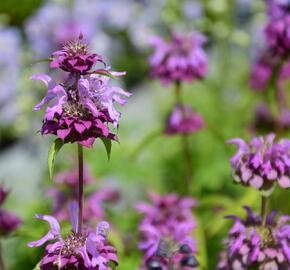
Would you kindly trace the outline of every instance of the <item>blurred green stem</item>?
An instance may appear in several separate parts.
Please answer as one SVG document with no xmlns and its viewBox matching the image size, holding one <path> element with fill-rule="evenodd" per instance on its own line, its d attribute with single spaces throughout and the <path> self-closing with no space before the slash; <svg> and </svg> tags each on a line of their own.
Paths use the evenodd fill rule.
<svg viewBox="0 0 290 270">
<path fill-rule="evenodd" d="M 269 201 L 269 197 L 267 196 L 263 196 L 262 194 L 261 201 L 261 212 L 262 222 L 262 226 L 264 227 L 266 226 L 267 218 L 267 212 Z"/>
<path fill-rule="evenodd" d="M 2 247 L 2 243 L 0 239 L 0 268 L 1 270 L 5 270 L 4 259 L 3 261 Z"/>
<path fill-rule="evenodd" d="M 190 144 L 188 134 L 182 134 L 182 139 L 181 137 L 182 143 L 183 155 L 184 157 L 186 169 L 186 174 L 184 178 L 185 180 L 185 193 L 189 193 L 190 187 L 190 182 L 192 178 L 193 171 L 192 170 L 192 160 L 190 148 Z M 183 102 L 182 95 L 181 82 L 180 81 L 176 81 L 175 86 L 175 92 L 176 100 L 176 104 L 184 105 Z"/>
<path fill-rule="evenodd" d="M 78 146 L 78 168 L 79 172 L 78 195 L 78 226 L 77 233 L 80 234 L 82 233 L 83 217 L 83 148 L 79 143 Z"/>
</svg>

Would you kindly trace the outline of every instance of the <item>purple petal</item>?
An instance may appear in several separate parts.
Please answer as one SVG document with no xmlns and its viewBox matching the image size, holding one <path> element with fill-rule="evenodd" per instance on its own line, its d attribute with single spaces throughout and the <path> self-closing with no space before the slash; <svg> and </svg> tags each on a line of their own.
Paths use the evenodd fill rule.
<svg viewBox="0 0 290 270">
<path fill-rule="evenodd" d="M 28 246 L 31 247 L 37 247 L 42 245 L 46 242 L 53 239 L 60 238 L 61 238 L 60 233 L 60 226 L 58 222 L 54 217 L 45 215 L 36 215 L 35 217 L 38 219 L 44 220 L 48 222 L 50 226 L 50 229 L 48 233 L 43 237 L 39 240 L 28 243 Z"/>
</svg>

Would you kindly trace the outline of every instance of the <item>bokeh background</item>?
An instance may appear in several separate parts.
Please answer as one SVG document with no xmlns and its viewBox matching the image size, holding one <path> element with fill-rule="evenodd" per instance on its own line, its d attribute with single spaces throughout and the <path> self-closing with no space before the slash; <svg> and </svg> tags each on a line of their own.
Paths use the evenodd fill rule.
<svg viewBox="0 0 290 270">
<path fill-rule="evenodd" d="M 92 188 L 110 187 L 119 190 L 120 196 L 119 201 L 104 206 L 107 218 L 114 228 L 111 239 L 118 249 L 121 269 L 137 269 L 142 255 L 137 249 L 138 223 L 140 217 L 133 208 L 137 201 L 146 200 L 146 191 L 153 190 L 162 194 L 173 192 L 184 193 L 184 165 L 179 136 L 167 137 L 158 132 L 163 126 L 166 115 L 174 103 L 172 86 L 164 88 L 158 81 L 152 81 L 148 75 L 148 57 L 151 51 L 148 40 L 151 35 L 161 35 L 165 37 L 172 31 L 190 32 L 196 30 L 207 35 L 206 51 L 209 59 L 209 72 L 204 80 L 185 85 L 184 90 L 185 99 L 205 118 L 206 128 L 189 137 L 193 159 L 193 178 L 189 193 L 200 201 L 195 213 L 199 224 L 196 236 L 200 252 L 199 257 L 205 269 L 214 269 L 222 243 L 230 222 L 223 217 L 228 214 L 243 214 L 242 205 L 251 205 L 255 210 L 259 208 L 259 193 L 233 184 L 229 160 L 234 150 L 224 142 L 231 137 L 249 138 L 251 134 L 250 125 L 254 119 L 256 106 L 261 100 L 261 95 L 249 87 L 249 75 L 251 66 L 263 44 L 262 29 L 266 19 L 264 1 L 254 0 L 67 0 L 44 1 L 38 0 L 0 0 L 0 181 L 11 191 L 4 207 L 17 213 L 23 220 L 23 224 L 15 233 L 1 240 L 4 259 L 8 269 L 32 270 L 39 260 L 43 249 L 29 249 L 26 244 L 46 232 L 47 227 L 33 219 L 34 213 L 52 213 L 52 200 L 46 196 L 46 190 L 54 184 L 48 179 L 47 154 L 52 138 L 42 136 L 38 133 L 41 123 L 41 113 L 32 111 L 33 107 L 45 93 L 45 88 L 28 80 L 32 73 L 47 71 L 47 63 L 35 63 L 35 60 L 47 57 L 66 40 L 80 31 L 89 39 L 91 47 L 105 58 L 115 70 L 126 70 L 128 75 L 122 80 L 123 87 L 134 94 L 124 109 L 119 132 L 120 144 L 113 144 L 111 160 L 107 161 L 105 150 L 101 142 L 95 142 L 94 151 L 85 151 L 85 158 L 96 180 Z M 75 147 L 67 144 L 56 159 L 56 173 L 75 166 Z M 271 205 L 285 213 L 290 212 L 286 191 L 276 191 Z"/>
</svg>

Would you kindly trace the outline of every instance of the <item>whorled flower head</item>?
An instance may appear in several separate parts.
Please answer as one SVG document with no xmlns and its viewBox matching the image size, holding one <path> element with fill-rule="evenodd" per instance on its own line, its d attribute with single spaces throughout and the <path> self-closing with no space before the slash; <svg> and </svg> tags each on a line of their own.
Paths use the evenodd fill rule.
<svg viewBox="0 0 290 270">
<path fill-rule="evenodd" d="M 87 72 L 76 74 L 73 70 L 64 84 L 56 84 L 48 75 L 44 74 L 33 75 L 30 79 L 42 81 L 48 88 L 47 94 L 40 103 L 35 106 L 35 110 L 41 109 L 44 105 L 48 104 L 43 121 L 43 125 L 41 130 L 42 134 L 53 134 L 59 137 L 65 143 L 71 143 L 76 142 L 90 148 L 97 137 L 104 137 L 113 140 L 117 140 L 116 135 L 110 132 L 108 123 L 112 123 L 114 127 L 117 127 L 121 114 L 114 106 L 114 102 L 123 105 L 127 102 L 123 97 L 129 97 L 131 94 L 116 86 L 109 85 L 110 76 L 121 76 L 126 73 L 120 72 L 110 72 L 107 70 L 98 70 L 93 72 L 105 74 L 104 75 L 96 74 L 81 75 Z M 85 62 L 80 62 L 74 60 L 68 61 L 69 65 L 75 65 L 74 68 L 79 69 L 80 65 L 88 66 L 85 60 L 81 57 Z"/>
<path fill-rule="evenodd" d="M 37 215 L 36 218 L 44 220 L 48 222 L 50 226 L 50 230 L 44 237 L 37 241 L 31 242 L 27 245 L 30 247 L 37 247 L 42 245 L 51 240 L 53 243 L 46 245 L 45 254 L 40 263 L 40 270 L 46 270 L 69 269 L 75 270 L 79 269 L 86 270 L 97 270 L 101 269 L 108 270 L 112 269 L 109 263 L 118 264 L 118 260 L 115 248 L 111 246 L 107 243 L 107 237 L 109 229 L 109 224 L 105 221 L 98 223 L 95 232 L 89 232 L 76 233 L 76 217 L 72 217 L 73 225 L 73 230 L 64 239 L 61 235 L 60 226 L 58 222 L 53 216 Z"/>
<path fill-rule="evenodd" d="M 53 215 L 59 220 L 69 220 L 70 218 L 69 205 L 75 200 L 77 200 L 78 196 L 77 186 L 78 184 L 78 170 L 69 170 L 56 175 L 55 180 L 59 185 L 56 187 L 49 188 L 46 193 L 47 196 L 53 199 Z M 101 220 L 105 218 L 104 203 L 110 202 L 114 202 L 119 199 L 119 194 L 117 190 L 109 188 L 102 188 L 97 191 L 89 192 L 90 193 L 84 192 L 84 200 L 83 219 L 85 223 L 94 220 Z M 83 179 L 85 184 L 90 184 L 95 181 L 86 165 L 84 168 L 84 175 Z"/>
<path fill-rule="evenodd" d="M 139 228 L 141 239 L 139 243 L 139 248 L 144 252 L 143 263 L 145 267 L 152 268 L 149 264 L 158 262 L 160 265 L 161 269 L 168 269 L 169 257 L 177 264 L 182 264 L 182 262 L 186 265 L 186 260 L 193 260 L 188 257 L 197 252 L 195 240 L 192 237 L 192 232 L 196 226 L 196 222 L 192 213 L 192 208 L 196 205 L 196 201 L 189 197 L 180 197 L 176 194 L 172 193 L 164 196 L 160 196 L 154 193 L 150 193 L 151 203 L 153 204 L 139 203 L 136 207 L 139 213 L 143 214 L 144 217 L 139 226 Z"/>
<path fill-rule="evenodd" d="M 103 62 L 102 57 L 94 53 L 90 53 L 88 49 L 88 45 L 84 43 L 82 35 L 80 35 L 79 39 L 69 42 L 64 46 L 62 50 L 57 51 L 52 54 L 52 61 L 50 65 L 51 68 L 59 68 L 63 70 L 72 74 L 76 74 L 83 75 L 87 74 L 93 67 L 97 62 Z"/>
<path fill-rule="evenodd" d="M 283 139 L 278 142 L 274 142 L 275 134 L 271 134 L 265 137 L 255 137 L 248 143 L 239 138 L 229 140 L 228 143 L 238 145 L 238 152 L 231 158 L 231 165 L 233 169 L 233 174 L 235 181 L 247 186 L 252 186 L 257 189 L 262 190 L 270 190 L 276 182 L 283 188 L 290 188 L 290 141 L 286 139 Z"/>
<path fill-rule="evenodd" d="M 188 134 L 196 132 L 202 128 L 204 127 L 204 122 L 202 116 L 192 110 L 190 106 L 186 105 L 178 104 L 173 108 L 173 110 L 168 116 L 166 120 L 165 133 L 165 134 L 169 135 L 182 134 Z"/>
<path fill-rule="evenodd" d="M 228 216 L 235 221 L 234 222 L 225 241 L 226 250 L 221 253 L 220 261 L 217 266 L 217 269 L 222 270 L 246 270 L 250 269 L 267 270 L 288 270 L 290 263 L 290 216 L 285 215 L 280 217 L 277 221 L 275 221 L 276 213 L 275 211 L 268 215 L 266 225 L 262 227 L 262 218 L 258 215 L 254 215 L 249 207 L 245 207 L 247 214 L 247 218 L 243 220 L 235 216 Z"/>
<path fill-rule="evenodd" d="M 2 208 L 2 204 L 3 204 L 6 198 L 8 193 L 6 189 L 2 186 L 0 186 L 0 207 L 1 205 L 0 212 L 0 236 L 5 236 L 9 234 L 15 230 L 22 222 L 20 218 L 15 214 L 10 212 L 5 209 Z"/>
<path fill-rule="evenodd" d="M 175 33 L 170 41 L 166 41 L 159 37 L 152 37 L 150 41 L 151 44 L 154 48 L 154 52 L 149 60 L 151 71 L 151 75 L 155 78 L 159 78 L 163 84 L 167 84 L 172 82 L 181 81 L 190 82 L 196 79 L 201 79 L 206 75 L 208 63 L 207 56 L 202 47 L 205 41 L 205 37 L 198 33 L 191 34 L 187 36 Z"/>
</svg>

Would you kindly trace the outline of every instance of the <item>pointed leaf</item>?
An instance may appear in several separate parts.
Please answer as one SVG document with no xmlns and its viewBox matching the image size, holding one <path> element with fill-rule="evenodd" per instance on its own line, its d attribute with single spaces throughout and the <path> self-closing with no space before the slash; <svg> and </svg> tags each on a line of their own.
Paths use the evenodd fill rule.
<svg viewBox="0 0 290 270">
<path fill-rule="evenodd" d="M 106 149 L 108 160 L 110 160 L 111 148 L 112 144 L 111 140 L 105 137 L 100 137 L 100 138 L 102 141 Z"/>
<path fill-rule="evenodd" d="M 44 58 L 42 59 L 37 59 L 32 61 L 32 65 L 33 64 L 44 62 L 51 62 L 52 60 L 52 58 Z"/>
<path fill-rule="evenodd" d="M 93 74 L 97 74 L 109 77 L 113 79 L 116 77 L 108 71 L 104 69 L 98 69 L 90 73 Z"/>
<path fill-rule="evenodd" d="M 63 145 L 63 141 L 62 140 L 58 138 L 52 144 L 49 151 L 48 156 L 48 160 L 49 176 L 52 181 L 53 172 L 54 168 L 54 161 L 57 154 Z"/>
<path fill-rule="evenodd" d="M 41 270 L 40 266 L 40 262 L 32 269 L 35 270 Z"/>
</svg>

